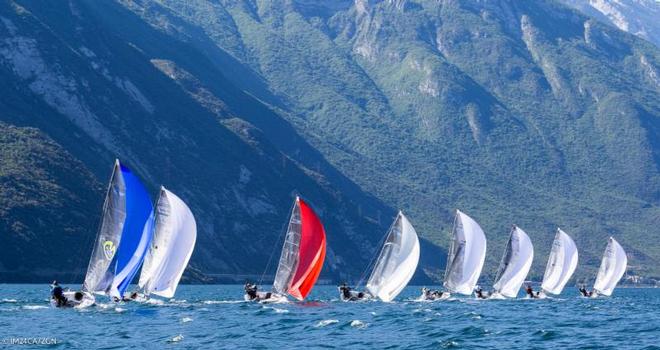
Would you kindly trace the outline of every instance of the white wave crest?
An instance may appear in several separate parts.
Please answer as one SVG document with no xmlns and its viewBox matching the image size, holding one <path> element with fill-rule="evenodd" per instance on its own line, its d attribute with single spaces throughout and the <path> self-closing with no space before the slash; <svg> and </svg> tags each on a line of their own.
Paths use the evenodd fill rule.
<svg viewBox="0 0 660 350">
<path fill-rule="evenodd" d="M 324 327 L 329 325 L 338 323 L 340 321 L 336 319 L 326 319 L 328 320 L 323 320 L 318 322 L 315 327 L 320 328 L 320 327 Z"/>
</svg>

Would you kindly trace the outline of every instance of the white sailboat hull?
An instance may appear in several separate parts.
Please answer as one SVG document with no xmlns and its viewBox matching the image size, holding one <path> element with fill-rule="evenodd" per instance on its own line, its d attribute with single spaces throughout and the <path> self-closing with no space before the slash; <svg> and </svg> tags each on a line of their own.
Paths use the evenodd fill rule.
<svg viewBox="0 0 660 350">
<path fill-rule="evenodd" d="M 95 298 L 92 293 L 83 292 L 83 299 L 79 301 L 75 300 L 75 291 L 65 291 L 63 294 L 67 301 L 67 305 L 64 307 L 85 308 L 91 306 L 95 304 Z M 51 298 L 50 301 L 50 307 L 57 307 L 57 302 Z"/>
</svg>

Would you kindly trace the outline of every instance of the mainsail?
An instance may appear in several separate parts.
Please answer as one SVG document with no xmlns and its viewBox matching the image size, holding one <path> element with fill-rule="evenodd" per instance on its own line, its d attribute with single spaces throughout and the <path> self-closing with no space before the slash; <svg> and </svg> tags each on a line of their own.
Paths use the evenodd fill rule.
<svg viewBox="0 0 660 350">
<path fill-rule="evenodd" d="M 578 252 L 575 243 L 570 236 L 560 229 L 558 229 L 556 234 L 546 268 L 541 288 L 544 292 L 559 295 L 577 267 L 578 259 Z"/>
<path fill-rule="evenodd" d="M 477 222 L 459 210 L 457 210 L 447 262 L 444 281 L 443 285 L 448 292 L 469 295 L 473 292 L 482 269 L 484 263 L 486 250 L 486 238 L 483 231 Z"/>
<path fill-rule="evenodd" d="M 599 294 L 607 296 L 611 296 L 612 292 L 623 275 L 627 267 L 627 257 L 625 251 L 621 246 L 614 238 L 610 237 L 606 248 L 603 257 L 593 289 Z"/>
<path fill-rule="evenodd" d="M 159 199 L 154 210 L 153 238 L 148 251 L 145 257 L 138 285 L 147 295 L 153 294 L 167 298 L 173 297 L 182 275 L 192 254 L 195 245 L 197 233 L 195 218 L 186 204 L 178 196 L 161 186 Z"/>
<path fill-rule="evenodd" d="M 126 192 L 124 181 L 120 166 L 119 160 L 116 160 L 104 203 L 101 223 L 95 242 L 83 285 L 83 291 L 99 293 L 104 293 L 109 288 L 112 281 L 114 269 L 110 269 L 117 248 L 120 240 L 124 222 L 126 215 L 125 200 Z"/>
<path fill-rule="evenodd" d="M 403 213 L 399 212 L 388 233 L 387 237 L 366 285 L 368 292 L 386 302 L 393 300 L 403 289 L 408 283 L 412 277 L 417 267 L 420 253 L 420 249 L 418 237 L 413 227 Z"/>
<path fill-rule="evenodd" d="M 298 197 L 296 198 L 289 222 L 286 236 L 272 290 L 277 294 L 283 295 L 287 293 L 299 300 L 303 300 L 311 290 L 319 275 L 325 258 L 326 243 L 325 232 L 321 221 L 308 204 Z"/>
<path fill-rule="evenodd" d="M 527 234 L 521 229 L 514 225 L 511 232 L 506 248 L 498 269 L 493 287 L 496 292 L 506 297 L 515 298 L 530 269 L 534 255 L 532 242 Z"/>
<path fill-rule="evenodd" d="M 117 160 L 116 161 L 104 204 L 102 220 L 90 260 L 83 287 L 84 292 L 103 293 L 114 296 L 121 297 L 123 293 L 139 268 L 151 235 L 150 230 L 146 230 L 145 225 L 152 209 L 152 205 L 148 193 L 137 177 Z"/>
</svg>

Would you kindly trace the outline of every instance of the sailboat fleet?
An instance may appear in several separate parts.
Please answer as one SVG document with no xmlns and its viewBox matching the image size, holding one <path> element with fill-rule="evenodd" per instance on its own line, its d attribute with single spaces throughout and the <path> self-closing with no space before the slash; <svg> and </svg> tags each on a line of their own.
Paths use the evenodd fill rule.
<svg viewBox="0 0 660 350">
<path fill-rule="evenodd" d="M 82 288 L 78 292 L 67 291 L 50 301 L 53 305 L 62 306 L 87 307 L 95 303 L 96 296 L 105 295 L 115 301 L 146 301 L 152 296 L 172 299 L 194 249 L 197 233 L 194 215 L 180 198 L 164 187 L 160 188 L 159 196 L 154 207 L 145 187 L 129 169 L 116 160 L 104 203 L 101 221 Z M 443 290 L 422 289 L 420 300 L 437 300 L 448 299 L 454 294 L 493 299 L 516 298 L 525 281 L 534 257 L 534 248 L 530 237 L 519 227 L 513 225 L 490 293 L 485 293 L 477 284 L 485 261 L 487 241 L 483 230 L 475 220 L 458 209 L 454 220 L 444 276 Z M 305 200 L 295 197 L 272 289 L 268 292 L 259 291 L 257 285 L 249 283 L 245 285 L 245 301 L 280 302 L 288 300 L 289 296 L 302 301 L 309 295 L 320 274 L 326 254 L 326 233 L 320 218 Z M 407 285 L 416 271 L 420 255 L 419 237 L 408 218 L 400 211 L 384 237 L 384 242 L 375 260 L 367 268 L 371 271 L 364 287 L 359 282 L 355 289 L 345 284 L 339 287 L 341 301 L 351 301 L 374 299 L 389 302 L 395 299 Z M 561 229 L 557 229 L 548 260 L 540 290 L 534 294 L 529 285 L 525 289 L 528 297 L 541 299 L 561 293 L 575 271 L 578 261 L 578 249 L 572 238 Z M 592 292 L 580 289 L 584 297 L 610 296 L 625 272 L 627 265 L 626 253 L 614 238 L 609 238 Z M 141 267 L 141 272 L 136 290 L 127 295 L 127 290 Z"/>
<path fill-rule="evenodd" d="M 81 291 L 66 291 L 51 300 L 52 305 L 63 306 L 86 307 L 95 304 L 96 295 L 105 295 L 116 301 L 125 300 L 128 288 L 140 268 L 142 268 L 138 286 L 140 290 L 131 293 L 132 299 L 147 299 L 151 294 L 168 298 L 173 296 L 182 275 L 194 248 L 196 237 L 196 225 L 194 217 L 187 205 L 173 193 L 162 187 L 155 207 L 153 206 L 147 190 L 132 171 L 116 160 L 106 195 L 99 227 Z"/>
</svg>

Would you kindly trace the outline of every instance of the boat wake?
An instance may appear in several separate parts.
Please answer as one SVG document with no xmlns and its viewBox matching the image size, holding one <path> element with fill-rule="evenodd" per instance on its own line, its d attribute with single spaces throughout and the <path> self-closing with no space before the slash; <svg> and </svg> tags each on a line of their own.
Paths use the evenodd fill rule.
<svg viewBox="0 0 660 350">
<path fill-rule="evenodd" d="M 22 306 L 23 309 L 30 310 L 48 309 L 49 308 L 48 306 L 40 305 L 26 305 Z"/>
<path fill-rule="evenodd" d="M 274 307 L 264 306 L 261 308 L 264 310 L 272 310 L 276 313 L 289 313 L 289 310 L 287 309 L 278 308 Z"/>
<path fill-rule="evenodd" d="M 328 320 L 323 320 L 318 322 L 315 327 L 317 328 L 326 327 L 326 326 L 334 324 L 339 323 L 339 320 L 335 319 L 326 319 Z"/>
<path fill-rule="evenodd" d="M 235 304 L 246 303 L 246 301 L 244 300 L 205 300 L 201 302 L 203 303 L 202 304 L 208 305 L 221 304 Z"/>
</svg>

